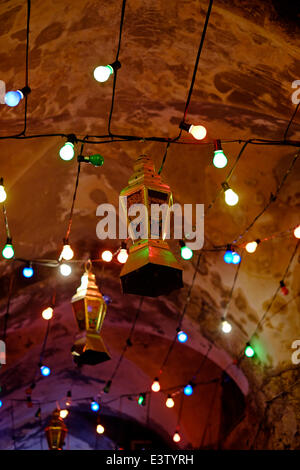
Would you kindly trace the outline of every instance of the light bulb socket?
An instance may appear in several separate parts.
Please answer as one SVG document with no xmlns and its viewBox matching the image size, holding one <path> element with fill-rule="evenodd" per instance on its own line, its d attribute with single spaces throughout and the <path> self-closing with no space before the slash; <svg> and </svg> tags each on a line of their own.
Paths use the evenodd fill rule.
<svg viewBox="0 0 300 470">
<path fill-rule="evenodd" d="M 280 286 L 281 288 L 286 287 L 284 282 L 282 279 L 280 282 Z"/>
<path fill-rule="evenodd" d="M 260 239 L 256 239 L 255 241 L 257 244 L 258 246 L 261 242 L 261 240 Z"/>
<path fill-rule="evenodd" d="M 188 132 L 189 132 L 191 125 L 191 124 L 186 123 L 183 121 L 181 121 L 180 125 L 179 123 L 179 128 Z"/>
<path fill-rule="evenodd" d="M 221 185 L 224 191 L 225 192 L 230 189 L 229 184 L 225 181 L 226 182 L 222 182 Z"/>
<path fill-rule="evenodd" d="M 220 139 L 216 139 L 218 140 L 214 140 L 214 151 L 223 150 L 222 148 L 221 141 Z"/>
<path fill-rule="evenodd" d="M 69 239 L 67 238 L 63 238 L 63 243 L 64 247 L 65 245 L 69 245 Z"/>
<path fill-rule="evenodd" d="M 77 138 L 75 134 L 68 134 L 67 137 L 67 142 L 69 142 L 73 144 L 73 145 L 77 142 Z"/>
<path fill-rule="evenodd" d="M 121 249 L 123 249 L 127 250 L 127 245 L 125 241 L 124 240 L 121 244 Z"/>
<path fill-rule="evenodd" d="M 184 241 L 185 240 L 179 240 L 179 244 L 181 248 L 185 247 L 186 245 Z"/>
<path fill-rule="evenodd" d="M 113 69 L 115 73 L 118 69 L 122 68 L 121 67 L 121 64 L 118 60 L 116 61 L 111 64 L 109 64 Z"/>
<path fill-rule="evenodd" d="M 0 186 L 4 186 L 4 182 L 3 177 L 0 177 Z"/>
<path fill-rule="evenodd" d="M 72 395 L 71 391 L 69 390 L 67 393 L 67 397 L 70 398 Z"/>
<path fill-rule="evenodd" d="M 7 237 L 6 242 L 6 246 L 7 244 L 12 245 L 12 238 L 11 237 Z"/>
</svg>

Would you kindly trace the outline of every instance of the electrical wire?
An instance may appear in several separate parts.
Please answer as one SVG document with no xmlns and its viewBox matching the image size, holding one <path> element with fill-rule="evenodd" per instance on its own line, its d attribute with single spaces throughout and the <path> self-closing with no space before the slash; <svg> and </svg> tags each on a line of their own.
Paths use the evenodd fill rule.
<svg viewBox="0 0 300 470">
<path fill-rule="evenodd" d="M 286 129 L 284 133 L 284 135 L 283 139 L 286 140 L 287 135 L 291 125 L 296 115 L 299 108 L 300 102 L 300 101 L 299 101 L 291 117 Z"/>
</svg>

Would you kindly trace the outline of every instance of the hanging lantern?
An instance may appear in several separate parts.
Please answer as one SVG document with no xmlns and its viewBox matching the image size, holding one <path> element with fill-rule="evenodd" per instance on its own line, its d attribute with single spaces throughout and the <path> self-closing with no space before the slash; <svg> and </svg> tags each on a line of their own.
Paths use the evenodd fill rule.
<svg viewBox="0 0 300 470">
<path fill-rule="evenodd" d="M 129 235 L 133 242 L 129 252 L 129 257 L 120 274 L 123 293 L 154 297 L 167 294 L 174 290 L 183 287 L 182 276 L 182 269 L 165 240 L 167 227 L 169 221 L 170 209 L 173 203 L 171 189 L 155 171 L 151 158 L 145 155 L 140 155 L 136 161 L 133 174 L 128 181 L 129 185 L 120 192 L 120 200 L 123 210 L 126 214 Z M 131 223 L 135 217 L 129 215 L 131 205 L 141 204 L 145 207 L 144 218 L 144 225 L 145 233 L 138 240 L 137 233 Z M 156 219 L 151 214 L 151 204 L 165 205 L 167 212 L 163 218 L 161 211 Z M 155 238 L 148 238 L 155 224 L 157 230 Z"/>
<path fill-rule="evenodd" d="M 84 274 L 81 279 L 81 284 L 76 293 L 72 298 L 72 307 L 80 332 L 71 350 L 75 362 L 79 365 L 87 364 L 92 365 L 98 364 L 110 359 L 109 354 L 100 335 L 100 331 L 106 314 L 107 305 L 95 282 L 95 275 L 91 273 L 91 262 L 89 261 L 86 265 Z"/>
<path fill-rule="evenodd" d="M 48 443 L 49 450 L 62 450 L 68 430 L 63 420 L 60 416 L 60 410 L 57 409 L 53 411 L 51 419 L 49 425 L 46 427 L 45 431 Z"/>
</svg>

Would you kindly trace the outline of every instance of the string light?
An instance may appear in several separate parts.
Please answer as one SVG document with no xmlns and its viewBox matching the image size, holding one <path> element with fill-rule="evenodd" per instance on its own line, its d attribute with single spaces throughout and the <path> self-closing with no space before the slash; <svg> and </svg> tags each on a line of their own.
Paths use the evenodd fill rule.
<svg viewBox="0 0 300 470">
<path fill-rule="evenodd" d="M 289 291 L 286 286 L 283 280 L 280 281 L 280 286 L 282 294 L 286 296 L 287 295 L 289 294 Z"/>
<path fill-rule="evenodd" d="M 103 165 L 104 161 L 104 157 L 99 154 L 96 154 L 87 156 L 80 155 L 79 154 L 77 158 L 78 162 L 80 162 L 89 163 L 96 167 L 99 167 Z"/>
<path fill-rule="evenodd" d="M 183 331 L 181 330 L 177 332 L 177 338 L 179 342 L 184 343 L 187 341 L 188 337 L 188 335 Z"/>
<path fill-rule="evenodd" d="M 138 398 L 138 404 L 141 406 L 145 406 L 146 404 L 146 395 L 145 393 L 141 393 Z"/>
<path fill-rule="evenodd" d="M 14 251 L 12 243 L 12 239 L 8 237 L 7 236 L 6 244 L 2 251 L 2 256 L 6 259 L 10 259 L 14 257 Z"/>
<path fill-rule="evenodd" d="M 232 252 L 232 263 L 235 264 L 239 264 L 241 260 L 241 256 L 237 253 L 236 252 Z"/>
<path fill-rule="evenodd" d="M 112 382 L 112 380 L 108 380 L 103 390 L 104 393 L 108 394 L 110 390 Z"/>
<path fill-rule="evenodd" d="M 72 402 L 72 392 L 70 391 L 68 391 L 67 394 L 66 402 L 65 403 L 67 407 L 70 407 Z"/>
<path fill-rule="evenodd" d="M 65 161 L 68 161 L 72 160 L 75 154 L 74 145 L 77 140 L 76 136 L 73 134 L 71 134 L 67 136 L 67 142 L 60 148 L 59 155 L 61 159 Z"/>
<path fill-rule="evenodd" d="M 3 178 L 0 178 L 0 203 L 2 203 L 6 200 L 7 196 L 6 192 L 4 187 Z"/>
<path fill-rule="evenodd" d="M 227 249 L 227 250 L 224 255 L 224 260 L 227 264 L 231 264 L 232 262 L 233 257 L 232 255 L 233 253 L 231 249 Z"/>
<path fill-rule="evenodd" d="M 193 251 L 187 246 L 183 240 L 180 240 L 179 243 L 181 247 L 181 256 L 184 260 L 188 260 L 192 258 L 193 256 Z"/>
<path fill-rule="evenodd" d="M 228 160 L 223 151 L 220 140 L 214 140 L 214 152 L 213 165 L 217 168 L 224 168 L 227 164 Z"/>
<path fill-rule="evenodd" d="M 221 326 L 223 333 L 227 334 L 231 332 L 232 328 L 231 324 L 225 319 L 223 319 L 221 325 Z"/>
<path fill-rule="evenodd" d="M 1 399 L 0 402 L 0 409 L 3 405 L 3 403 Z"/>
<path fill-rule="evenodd" d="M 247 343 L 246 347 L 244 352 L 245 354 L 248 358 L 252 358 L 255 354 L 255 352 L 253 348 L 250 344 L 251 343 Z"/>
<path fill-rule="evenodd" d="M 53 316 L 53 308 L 51 307 L 49 307 L 45 309 L 42 312 L 42 318 L 46 320 L 50 320 Z"/>
<path fill-rule="evenodd" d="M 197 140 L 202 140 L 206 137 L 207 131 L 205 127 L 201 125 L 193 125 L 186 123 L 182 121 L 179 126 L 180 128 L 188 132 Z"/>
<path fill-rule="evenodd" d="M 33 277 L 34 271 L 32 267 L 31 263 L 30 263 L 24 267 L 22 272 L 24 277 L 29 278 Z"/>
<path fill-rule="evenodd" d="M 294 230 L 294 234 L 295 238 L 300 239 L 300 225 L 298 225 Z"/>
<path fill-rule="evenodd" d="M 67 239 L 63 239 L 63 248 L 59 258 L 60 260 L 63 259 L 68 261 L 70 260 L 74 257 L 74 253 Z"/>
<path fill-rule="evenodd" d="M 113 63 L 105 66 L 99 66 L 94 69 L 94 73 L 93 73 L 95 80 L 102 83 L 107 81 L 111 75 L 117 71 L 121 66 L 121 64 L 118 60 Z"/>
<path fill-rule="evenodd" d="M 41 374 L 46 377 L 47 376 L 49 376 L 51 372 L 50 368 L 47 366 L 42 365 L 41 367 L 40 365 Z"/>
<path fill-rule="evenodd" d="M 191 383 L 190 383 L 184 387 L 184 391 L 183 389 L 185 395 L 188 396 L 192 395 L 193 393 L 193 387 Z"/>
<path fill-rule="evenodd" d="M 153 392 L 159 392 L 160 388 L 160 386 L 159 379 L 156 377 L 155 377 L 153 382 L 151 388 Z"/>
<path fill-rule="evenodd" d="M 232 206 L 236 205 L 238 203 L 239 199 L 238 195 L 230 188 L 227 182 L 223 182 L 222 185 L 222 189 L 223 187 L 225 197 L 225 201 L 227 205 Z"/>
<path fill-rule="evenodd" d="M 99 403 L 95 401 L 91 401 L 91 402 L 90 406 L 92 411 L 96 412 L 99 411 L 100 407 Z"/>
<path fill-rule="evenodd" d="M 175 432 L 173 436 L 173 441 L 177 443 L 180 442 L 181 438 L 181 437 L 178 431 L 175 431 Z"/>
<path fill-rule="evenodd" d="M 67 409 L 62 409 L 64 410 L 60 410 L 60 416 L 63 420 L 64 419 L 68 416 L 69 412 Z"/>
<path fill-rule="evenodd" d="M 166 407 L 171 408 L 173 408 L 175 404 L 175 403 L 171 395 L 168 395 L 166 402 Z"/>
<path fill-rule="evenodd" d="M 5 95 L 5 96 L 4 100 L 6 105 L 10 107 L 14 107 L 18 105 L 21 100 L 30 93 L 31 89 L 27 86 L 19 90 L 13 91 L 8 91 Z"/>
<path fill-rule="evenodd" d="M 256 241 L 248 242 L 245 247 L 246 251 L 249 253 L 254 253 L 256 251 L 257 247 L 260 242 L 260 241 L 258 238 Z"/>
<path fill-rule="evenodd" d="M 70 275 L 72 271 L 72 269 L 70 265 L 64 263 L 60 265 L 59 270 L 60 268 L 60 273 L 64 276 L 66 277 Z"/>
<path fill-rule="evenodd" d="M 109 250 L 104 250 L 106 251 L 102 252 L 101 257 L 103 261 L 107 262 L 111 262 L 113 257 L 113 253 Z"/>
<path fill-rule="evenodd" d="M 126 243 L 124 242 L 123 242 L 119 251 L 117 257 L 118 262 L 122 264 L 125 264 L 128 258 L 128 252 L 126 247 Z"/>
<path fill-rule="evenodd" d="M 105 428 L 102 426 L 104 425 L 98 424 L 96 428 L 96 432 L 99 434 L 103 434 L 105 432 Z"/>
</svg>

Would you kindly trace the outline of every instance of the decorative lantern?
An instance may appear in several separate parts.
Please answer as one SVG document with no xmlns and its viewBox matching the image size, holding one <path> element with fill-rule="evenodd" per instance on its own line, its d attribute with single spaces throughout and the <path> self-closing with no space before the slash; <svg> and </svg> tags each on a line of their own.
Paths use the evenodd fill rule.
<svg viewBox="0 0 300 470">
<path fill-rule="evenodd" d="M 120 200 L 122 208 L 126 214 L 129 234 L 133 241 L 129 251 L 129 257 L 120 274 L 123 292 L 131 294 L 154 297 L 167 294 L 174 290 L 183 287 L 182 276 L 182 269 L 174 256 L 165 240 L 167 225 L 169 221 L 170 209 L 173 203 L 170 188 L 155 171 L 151 158 L 145 155 L 140 155 L 136 161 L 133 174 L 128 181 L 129 185 L 120 192 Z M 134 218 L 128 215 L 133 204 L 141 204 L 147 209 L 144 213 L 145 217 L 145 229 L 146 237 L 138 239 L 131 223 Z M 161 211 L 155 219 L 151 213 L 151 204 L 165 205 L 167 212 L 163 218 Z M 156 233 L 155 238 L 148 238 L 151 232 L 156 224 Z"/>
<path fill-rule="evenodd" d="M 75 362 L 79 365 L 87 364 L 92 365 L 98 364 L 110 359 L 109 354 L 100 336 L 100 332 L 106 313 L 107 305 L 95 282 L 95 275 L 91 273 L 91 262 L 87 261 L 85 268 L 85 272 L 81 279 L 81 284 L 76 293 L 72 298 L 72 307 L 80 332 L 71 350 Z"/>
<path fill-rule="evenodd" d="M 57 409 L 55 409 L 52 414 L 52 416 L 49 424 L 46 428 L 45 431 L 48 443 L 49 450 L 62 450 L 68 430 L 63 420 L 60 416 L 60 411 Z"/>
</svg>

